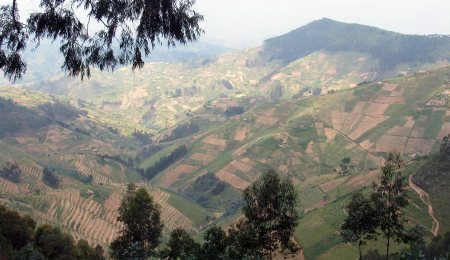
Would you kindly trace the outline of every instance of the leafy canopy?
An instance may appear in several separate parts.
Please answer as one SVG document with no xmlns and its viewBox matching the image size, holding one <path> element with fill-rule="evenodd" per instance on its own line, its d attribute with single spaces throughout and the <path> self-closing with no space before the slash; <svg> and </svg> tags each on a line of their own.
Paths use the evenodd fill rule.
<svg viewBox="0 0 450 260">
<path fill-rule="evenodd" d="M 40 12 L 32 13 L 24 23 L 20 19 L 17 0 L 11 0 L 10 4 L 4 4 L 0 6 L 0 68 L 11 81 L 21 78 L 26 71 L 26 62 L 23 55 L 29 41 L 33 40 L 37 47 L 43 38 L 60 41 L 60 51 L 64 57 L 63 69 L 69 72 L 70 76 L 90 76 L 91 67 L 96 67 L 102 70 L 107 69 L 112 70 L 119 65 L 127 65 L 131 64 L 133 69 L 140 68 L 144 65 L 144 59 L 156 45 L 165 43 L 170 47 L 178 43 L 184 44 L 188 42 L 197 40 L 203 32 L 198 23 L 203 20 L 203 16 L 191 9 L 196 0 L 40 0 Z M 96 31 L 91 28 L 95 24 Z"/>
<path fill-rule="evenodd" d="M 243 192 L 243 200 L 244 202 L 243 211 L 245 218 L 238 226 L 238 231 L 231 231 L 230 235 L 235 236 L 234 241 L 238 243 L 234 245 L 237 248 L 245 249 L 246 253 L 254 257 L 267 257 L 272 258 L 274 253 L 278 251 L 284 255 L 294 255 L 300 248 L 291 240 L 296 226 L 298 225 L 299 215 L 297 208 L 298 196 L 290 180 L 282 180 L 274 170 L 270 170 Z"/>
<path fill-rule="evenodd" d="M 138 188 L 133 184 L 129 184 L 126 193 L 119 208 L 119 215 L 117 220 L 124 224 L 119 236 L 111 243 L 112 257 L 119 259 L 124 259 L 123 253 L 130 249 L 132 247 L 136 247 L 142 249 L 144 255 L 150 256 L 155 254 L 154 250 L 159 244 L 159 240 L 164 224 L 161 222 L 160 215 L 161 214 L 159 205 L 154 202 L 152 198 L 144 188 Z"/>
</svg>

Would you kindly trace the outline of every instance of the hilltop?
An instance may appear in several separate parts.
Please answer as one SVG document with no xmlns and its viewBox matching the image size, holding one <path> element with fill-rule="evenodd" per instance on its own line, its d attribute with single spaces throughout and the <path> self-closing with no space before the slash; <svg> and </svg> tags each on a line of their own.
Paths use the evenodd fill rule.
<svg viewBox="0 0 450 260">
<path fill-rule="evenodd" d="M 382 71 L 390 70 L 401 64 L 408 63 L 431 63 L 441 60 L 449 60 L 450 56 L 450 36 L 440 35 L 418 36 L 420 35 L 406 35 L 388 31 L 373 27 L 357 24 L 349 24 L 335 21 L 330 19 L 325 18 L 310 23 L 286 34 L 266 40 L 263 47 L 265 54 L 271 59 L 279 59 L 286 63 L 299 59 L 317 51 L 326 51 L 333 52 L 348 51 L 365 53 L 370 55 L 373 59 L 378 61 L 378 66 L 375 68 Z"/>
</svg>

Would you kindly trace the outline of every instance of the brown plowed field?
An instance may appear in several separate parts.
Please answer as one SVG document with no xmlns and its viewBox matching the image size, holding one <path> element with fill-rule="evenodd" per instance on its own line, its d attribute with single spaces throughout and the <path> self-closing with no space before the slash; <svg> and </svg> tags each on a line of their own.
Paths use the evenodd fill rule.
<svg viewBox="0 0 450 260">
<path fill-rule="evenodd" d="M 211 145 L 218 146 L 222 148 L 225 148 L 227 144 L 227 141 L 222 139 L 218 139 L 217 137 L 211 135 L 207 137 L 203 140 L 203 143 Z"/>
<path fill-rule="evenodd" d="M 331 181 L 330 181 L 320 185 L 318 186 L 321 188 L 323 192 L 327 193 L 335 189 L 340 185 L 346 181 L 349 177 L 348 176 L 346 177 L 341 178 Z"/>
<path fill-rule="evenodd" d="M 441 129 L 438 135 L 438 139 L 441 140 L 446 136 L 450 134 L 450 122 L 444 122 L 444 124 L 443 124 Z"/>
<path fill-rule="evenodd" d="M 407 154 L 411 154 L 418 153 L 422 155 L 426 155 L 430 153 L 434 144 L 435 144 L 435 140 L 424 139 L 410 138 L 407 143 L 405 153 Z"/>
<path fill-rule="evenodd" d="M 389 135 L 400 136 L 404 136 L 408 137 L 410 134 L 411 130 L 412 129 L 399 126 L 395 126 L 388 130 L 387 134 Z"/>
<path fill-rule="evenodd" d="M 332 143 L 338 132 L 337 130 L 330 128 L 324 128 L 324 134 L 327 138 L 327 143 Z"/>
<path fill-rule="evenodd" d="M 416 138 L 420 138 L 423 137 L 425 130 L 425 128 L 419 127 L 414 127 L 411 132 L 410 137 Z"/>
<path fill-rule="evenodd" d="M 394 152 L 398 152 L 402 155 L 408 138 L 406 137 L 393 136 L 387 135 L 383 135 L 378 141 L 376 145 L 376 148 L 377 152 L 387 152 L 385 153 Z"/>
<path fill-rule="evenodd" d="M 336 111 L 332 111 L 331 114 L 331 122 L 333 126 L 333 128 L 339 131 L 341 131 L 343 125 L 349 113 Z"/>
<path fill-rule="evenodd" d="M 389 118 L 388 116 L 372 117 L 368 116 L 364 116 L 364 117 L 355 129 L 349 134 L 349 138 L 353 140 L 355 140 L 361 136 L 368 131 L 374 128 Z"/>
<path fill-rule="evenodd" d="M 249 182 L 239 177 L 234 174 L 223 169 L 222 169 L 215 174 L 219 179 L 223 181 L 240 190 L 243 190 L 249 186 L 250 184 Z"/>
<path fill-rule="evenodd" d="M 206 163 L 206 164 L 211 162 L 212 161 L 218 157 L 216 156 L 215 156 L 207 154 L 196 153 L 191 156 L 191 159 L 197 161 L 201 163 Z"/>
<path fill-rule="evenodd" d="M 364 113 L 364 114 L 369 116 L 376 117 L 383 115 L 387 109 L 390 105 L 391 104 L 375 103 L 369 103 L 367 108 Z"/>
<path fill-rule="evenodd" d="M 242 141 L 245 140 L 246 137 L 249 131 L 249 129 L 247 128 L 241 128 L 237 130 L 234 136 L 234 140 L 238 141 Z"/>
<path fill-rule="evenodd" d="M 180 175 L 193 172 L 197 170 L 198 168 L 194 166 L 186 164 L 180 164 L 182 165 L 178 165 L 175 169 L 171 169 L 166 172 L 163 177 L 161 182 L 161 186 L 165 188 L 169 188 L 175 181 L 177 181 Z"/>
</svg>

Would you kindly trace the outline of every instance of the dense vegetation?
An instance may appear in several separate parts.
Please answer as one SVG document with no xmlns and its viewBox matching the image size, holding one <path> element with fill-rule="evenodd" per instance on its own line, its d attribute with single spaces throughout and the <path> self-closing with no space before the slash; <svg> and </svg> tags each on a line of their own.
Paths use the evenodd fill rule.
<svg viewBox="0 0 450 260">
<path fill-rule="evenodd" d="M 162 141 L 165 142 L 171 141 L 189 136 L 196 133 L 200 131 L 200 129 L 198 125 L 194 123 L 188 122 L 189 123 L 182 124 L 176 127 L 170 134 L 166 135 L 162 138 Z"/>
<path fill-rule="evenodd" d="M 209 200 L 213 197 L 218 195 L 222 193 L 226 188 L 231 187 L 226 183 L 219 179 L 212 173 L 208 173 L 197 178 L 193 184 L 184 192 L 185 195 L 194 200 L 203 206 L 208 207 Z"/>
<path fill-rule="evenodd" d="M 243 114 L 245 111 L 243 107 L 241 106 L 231 106 L 233 107 L 228 107 L 225 111 L 225 115 L 229 117 L 232 116 Z"/>
<path fill-rule="evenodd" d="M 450 135 L 444 138 L 438 153 L 429 156 L 419 168 L 413 176 L 413 181 L 423 189 L 428 192 L 430 199 L 438 218 L 444 228 L 450 226 L 450 205 L 447 200 L 448 196 L 448 192 L 450 189 Z"/>
<path fill-rule="evenodd" d="M 185 145 L 182 145 L 169 154 L 169 155 L 161 157 L 154 165 L 150 167 L 145 170 L 144 169 L 140 169 L 140 173 L 147 179 L 149 180 L 156 176 L 159 173 L 170 166 L 171 165 L 176 161 L 183 157 L 187 152 L 187 149 Z"/>
<path fill-rule="evenodd" d="M 286 256 L 292 256 L 300 249 L 292 240 L 293 233 L 298 223 L 297 194 L 290 180 L 282 180 L 276 172 L 271 170 L 266 173 L 257 181 L 244 191 L 243 197 L 244 203 L 243 208 L 244 218 L 226 232 L 219 227 L 211 227 L 204 234 L 204 241 L 202 245 L 196 242 L 186 230 L 176 229 L 171 232 L 169 241 L 163 249 L 158 248 L 163 225 L 160 218 L 160 208 L 155 203 L 144 188 L 138 188 L 131 184 L 128 188 L 120 207 L 118 220 L 124 224 L 119 236 L 111 243 L 112 257 L 116 259 L 145 259 L 152 256 L 167 259 L 261 259 L 265 258 L 272 259 L 276 253 Z"/>
<path fill-rule="evenodd" d="M 24 107 L 20 106 L 16 104 L 11 100 L 7 100 L 0 96 L 0 138 L 4 137 L 8 134 L 15 134 L 23 132 L 29 130 L 35 130 L 48 125 L 52 122 L 48 117 L 44 117 L 39 115 L 35 112 L 31 111 Z"/>
<path fill-rule="evenodd" d="M 43 170 L 42 181 L 48 186 L 52 188 L 58 188 L 60 184 L 61 180 L 57 173 L 56 173 L 52 170 L 48 168 L 44 168 Z"/>
<path fill-rule="evenodd" d="M 287 34 L 281 36 L 266 40 L 264 44 L 264 51 L 270 58 L 283 60 L 285 62 L 289 62 L 306 56 L 317 51 L 328 51 L 332 52 L 349 51 L 368 53 L 374 58 L 379 60 L 379 68 L 382 70 L 388 70 L 402 63 L 412 63 L 433 62 L 439 59 L 450 59 L 450 36 L 430 36 L 404 35 L 379 29 L 372 27 L 355 24 L 349 24 L 338 22 L 324 18 L 297 29 Z"/>
<path fill-rule="evenodd" d="M 39 260 L 50 259 L 60 259 L 99 260 L 104 259 L 103 254 L 103 249 L 99 246 L 93 248 L 84 240 L 79 240 L 76 244 L 71 235 L 63 232 L 58 228 L 47 225 L 40 226 L 36 230 L 36 222 L 28 216 L 21 216 L 16 212 L 11 210 L 0 204 L 0 259 L 12 259 L 16 260 L 27 259 Z"/>
<path fill-rule="evenodd" d="M 14 183 L 18 183 L 20 181 L 21 177 L 21 171 L 17 163 L 13 163 L 7 162 L 6 166 L 2 169 L 0 169 L 0 177 L 3 178 L 4 178 Z"/>
</svg>

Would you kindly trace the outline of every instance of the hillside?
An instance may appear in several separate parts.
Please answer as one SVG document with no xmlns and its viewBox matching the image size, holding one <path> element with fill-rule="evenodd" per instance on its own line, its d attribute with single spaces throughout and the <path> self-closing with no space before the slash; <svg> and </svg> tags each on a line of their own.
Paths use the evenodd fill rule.
<svg viewBox="0 0 450 260">
<path fill-rule="evenodd" d="M 300 195 L 299 209 L 304 213 L 294 239 L 303 246 L 306 258 L 355 257 L 349 246 L 342 246 L 337 230 L 345 215 L 342 210 L 351 192 L 368 187 L 375 181 L 386 154 L 392 151 L 400 152 L 407 161 L 425 157 L 439 150 L 441 139 L 450 132 L 450 68 L 444 56 L 450 51 L 446 37 L 417 38 L 424 50 L 439 49 L 442 55 L 419 53 L 417 58 L 405 53 L 391 54 L 393 45 L 414 42 L 416 38 L 358 25 L 350 25 L 322 19 L 280 38 L 268 40 L 263 47 L 225 53 L 210 59 L 185 62 L 151 62 L 135 73 L 129 68 L 121 68 L 113 73 L 94 71 L 91 79 L 82 81 L 59 74 L 45 80 L 8 87 L 0 86 L 0 201 L 35 217 L 39 224 L 50 223 L 65 228 L 76 236 L 106 246 L 120 227 L 116 220 L 117 210 L 125 184 L 132 181 L 146 187 L 162 207 L 162 217 L 168 230 L 181 227 L 199 235 L 207 226 L 214 224 L 227 226 L 240 216 L 241 192 L 266 170 L 272 168 L 292 180 Z M 425 206 L 411 188 L 412 206 L 407 209 L 411 221 L 432 230 L 432 221 Z M 333 36 L 342 35 L 339 45 L 312 48 L 308 42 Z M 432 200 L 439 200 L 442 196 L 435 182 L 428 186 L 418 183 L 429 192 Z M 285 55 L 271 47 L 278 45 L 296 51 Z M 382 61 L 388 54 L 408 57 Z M 301 48 L 284 46 L 290 42 L 297 42 Z M 304 38 L 303 31 L 314 32 L 310 38 Z M 442 220 L 443 229 L 448 229 L 448 224 Z M 390 68 L 383 72 L 379 64 Z M 358 39 L 353 47 L 351 37 Z M 426 173 L 417 171 L 417 178 Z"/>
<path fill-rule="evenodd" d="M 417 170 L 413 178 L 413 181 L 427 192 L 429 201 L 433 207 L 433 209 L 436 214 L 437 221 L 440 223 L 438 232 L 442 234 L 450 230 L 450 209 L 448 203 L 448 197 L 450 170 L 450 146 L 447 138 L 442 144 L 438 153 L 432 155 L 423 161 L 421 165 Z"/>
<path fill-rule="evenodd" d="M 133 167 L 137 147 L 141 144 L 136 140 L 121 136 L 113 128 L 105 126 L 91 119 L 88 111 L 80 110 L 69 103 L 64 97 L 50 96 L 40 93 L 28 92 L 15 88 L 0 88 L 0 106 L 2 110 L 0 117 L 0 201 L 8 204 L 19 211 L 31 214 L 38 224 L 49 223 L 63 228 L 69 231 L 77 238 L 82 238 L 106 246 L 115 236 L 120 226 L 116 219 L 117 211 L 125 184 L 129 182 L 140 182 L 141 178 L 136 172 Z M 162 215 L 166 220 L 167 229 L 178 227 L 195 230 L 208 221 L 209 213 L 201 209 L 193 213 L 179 207 L 180 204 L 190 208 L 199 207 L 179 196 L 152 186 L 147 186 L 153 197 L 162 207 Z"/>
<path fill-rule="evenodd" d="M 347 51 L 360 52 L 370 55 L 373 59 L 378 61 L 377 69 L 381 71 L 390 70 L 403 63 L 432 63 L 438 60 L 448 60 L 450 57 L 450 36 L 436 35 L 425 36 L 413 35 L 405 35 L 367 26 L 356 24 L 348 24 L 324 18 L 306 25 L 286 34 L 265 41 L 264 46 L 264 53 L 271 59 L 279 59 L 286 63 L 299 59 L 317 51 L 327 51 L 332 52 Z"/>
</svg>

